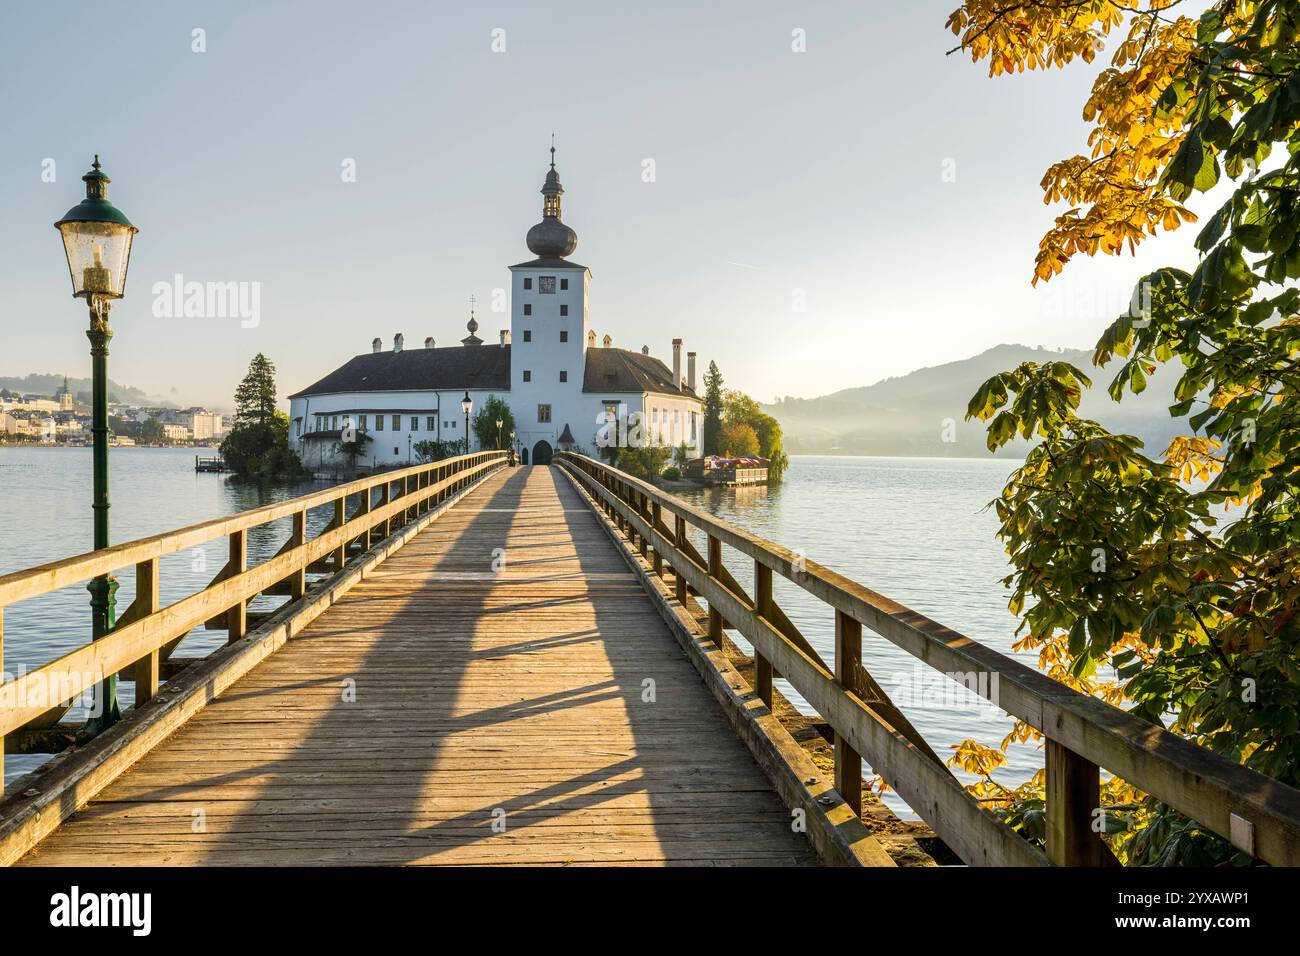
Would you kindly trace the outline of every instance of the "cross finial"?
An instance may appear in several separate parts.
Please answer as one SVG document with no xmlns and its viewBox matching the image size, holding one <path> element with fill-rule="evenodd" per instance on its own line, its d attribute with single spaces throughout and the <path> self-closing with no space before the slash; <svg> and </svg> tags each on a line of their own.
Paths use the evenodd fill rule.
<svg viewBox="0 0 1300 956">
<path fill-rule="evenodd" d="M 551 138 L 551 145 L 550 149 L 551 157 L 551 161 L 550 166 L 553 171 L 555 167 L 555 144 L 554 146 L 555 135 L 552 131 Z"/>
<path fill-rule="evenodd" d="M 470 299 L 471 311 L 471 315 L 473 315 L 476 301 L 476 297 L 471 293 Z"/>
</svg>

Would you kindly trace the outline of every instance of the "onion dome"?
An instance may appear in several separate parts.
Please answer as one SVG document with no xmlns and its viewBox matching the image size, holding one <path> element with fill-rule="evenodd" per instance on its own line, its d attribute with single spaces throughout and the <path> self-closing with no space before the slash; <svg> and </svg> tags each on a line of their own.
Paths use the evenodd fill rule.
<svg viewBox="0 0 1300 956">
<path fill-rule="evenodd" d="M 544 198 L 543 219 L 528 231 L 526 241 L 529 250 L 540 258 L 563 258 L 573 253 L 577 245 L 576 232 L 561 221 L 561 198 L 564 191 L 555 167 L 555 146 L 551 145 L 551 165 L 541 191 Z"/>
</svg>

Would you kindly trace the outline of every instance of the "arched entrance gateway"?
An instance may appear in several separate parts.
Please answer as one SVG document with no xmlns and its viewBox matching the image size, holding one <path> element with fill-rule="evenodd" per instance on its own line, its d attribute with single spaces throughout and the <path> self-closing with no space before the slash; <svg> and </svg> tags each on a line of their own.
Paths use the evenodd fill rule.
<svg viewBox="0 0 1300 956">
<path fill-rule="evenodd" d="M 541 440 L 536 443 L 532 451 L 532 465 L 550 465 L 552 461 L 553 450 L 551 445 L 546 440 Z"/>
</svg>

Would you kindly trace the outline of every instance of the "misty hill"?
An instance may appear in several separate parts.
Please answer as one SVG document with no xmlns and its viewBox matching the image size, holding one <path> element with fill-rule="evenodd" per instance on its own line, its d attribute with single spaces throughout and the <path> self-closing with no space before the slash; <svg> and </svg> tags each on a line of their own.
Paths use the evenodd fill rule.
<svg viewBox="0 0 1300 956">
<path fill-rule="evenodd" d="M 1017 345 L 999 345 L 971 358 L 919 370 L 870 385 L 842 390 L 816 399 L 785 398 L 763 408 L 782 423 L 786 450 L 793 454 L 821 454 L 968 457 L 988 456 L 983 423 L 963 420 L 969 400 L 982 383 L 1000 371 L 1011 370 L 1022 362 L 1069 361 L 1093 380 L 1093 388 L 1084 394 L 1080 415 L 1100 421 L 1111 430 L 1135 435 L 1144 440 L 1148 454 L 1159 455 L 1173 435 L 1185 432 L 1185 425 L 1167 415 L 1179 368 L 1161 367 L 1140 396 L 1126 395 L 1122 404 L 1113 402 L 1105 391 L 1121 364 L 1113 360 L 1106 369 L 1093 368 L 1090 351 L 1069 349 L 1056 351 Z M 1019 439 L 998 452 L 1001 457 L 1023 457 L 1029 444 Z M 955 421 L 955 442 L 943 442 L 945 422 Z"/>
<path fill-rule="evenodd" d="M 46 396 L 53 396 L 62 386 L 64 378 L 63 374 L 50 374 L 32 373 L 22 377 L 10 376 L 0 376 L 0 389 L 7 389 L 13 392 Z M 148 404 L 171 405 L 175 403 L 156 401 L 142 390 L 118 384 L 109 379 L 108 390 L 111 400 L 136 404 Z M 68 378 L 68 384 L 74 396 L 82 394 L 89 396 L 92 388 L 91 378 Z"/>
</svg>

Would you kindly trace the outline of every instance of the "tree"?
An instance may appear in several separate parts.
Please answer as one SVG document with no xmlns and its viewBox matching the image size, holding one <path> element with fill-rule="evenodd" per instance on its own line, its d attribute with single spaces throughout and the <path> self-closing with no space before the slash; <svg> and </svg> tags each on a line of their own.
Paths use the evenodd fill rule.
<svg viewBox="0 0 1300 956">
<path fill-rule="evenodd" d="M 155 444 L 160 444 L 166 441 L 166 435 L 162 423 L 155 416 L 151 416 L 141 423 L 139 434 L 139 440 L 146 443 Z"/>
<path fill-rule="evenodd" d="M 289 421 L 287 415 L 276 408 L 276 389 L 273 364 L 259 352 L 251 362 L 248 372 L 235 392 L 236 413 L 231 429 L 220 445 L 222 456 L 236 479 L 274 482 L 300 479 L 307 474 L 294 452 L 288 448 Z"/>
<path fill-rule="evenodd" d="M 617 460 L 616 467 L 636 477 L 648 480 L 660 476 L 672 453 L 669 447 L 657 444 L 647 444 L 639 447 L 621 447 L 617 449 Z"/>
<path fill-rule="evenodd" d="M 463 442 L 447 440 L 421 440 L 413 444 L 412 449 L 418 460 L 422 463 L 432 462 L 455 456 L 461 452 Z"/>
<path fill-rule="evenodd" d="M 759 455 L 759 444 L 757 435 L 753 427 L 745 423 L 725 423 L 722 428 L 719 443 L 723 455 L 729 457 L 753 457 Z"/>
<path fill-rule="evenodd" d="M 742 424 L 749 426 L 755 433 L 758 449 L 756 454 L 769 459 L 769 480 L 779 481 L 788 465 L 788 457 L 783 450 L 782 432 L 780 424 L 774 417 L 765 413 L 753 398 L 737 390 L 725 390 L 723 418 L 727 425 Z"/>
<path fill-rule="evenodd" d="M 472 427 L 480 449 L 485 450 L 505 449 L 509 445 L 510 437 L 515 430 L 515 422 L 509 406 L 505 399 L 491 395 L 472 419 Z M 503 423 L 499 430 L 496 423 L 499 418 Z"/>
<path fill-rule="evenodd" d="M 709 367 L 703 379 L 705 394 L 703 405 L 703 418 L 701 440 L 701 455 L 715 455 L 719 453 L 719 442 L 721 434 L 723 403 L 722 385 L 723 379 L 714 361 L 710 361 Z"/>
<path fill-rule="evenodd" d="M 1179 363 L 1170 415 L 1187 416 L 1192 431 L 1152 458 L 1134 437 L 1113 433 L 1075 413 L 1090 377 L 1066 362 L 1027 363 L 989 379 L 972 399 L 968 415 L 988 422 L 988 446 L 997 449 L 1017 434 L 1039 441 L 993 503 L 1012 563 L 1010 607 L 1028 631 L 1016 648 L 1035 649 L 1048 674 L 1290 785 L 1300 785 L 1300 620 L 1300 509 L 1300 292 L 1283 284 L 1300 277 L 1300 4 L 1295 0 L 1219 0 L 1196 19 L 1170 15 L 1167 0 L 1131 4 L 1053 0 L 1032 4 L 969 0 L 949 18 L 965 49 L 999 73 L 1093 59 L 1110 32 L 1122 34 L 1084 109 L 1093 153 L 1054 164 L 1042 181 L 1047 200 L 1070 204 L 1041 241 L 1033 281 L 1050 281 L 1075 254 L 1116 253 L 1197 218 L 1183 203 L 1226 177 L 1235 184 L 1228 200 L 1207 219 L 1195 241 L 1202 258 L 1191 268 L 1160 268 L 1140 281 L 1131 306 L 1102 333 L 1092 359 L 1098 368 L 1119 361 L 1108 392 L 1117 400 L 1142 391 L 1159 365 Z M 1234 858 L 1228 843 L 1118 780 L 1104 785 L 1111 845 L 1128 863 L 1212 862 Z M 1042 792 L 1041 777 L 1011 791 L 991 778 L 1002 754 L 967 740 L 958 758 L 981 766 L 979 791 L 1031 836 Z M 1002 744 L 1033 739 L 1037 734 L 1019 722 Z"/>
</svg>

